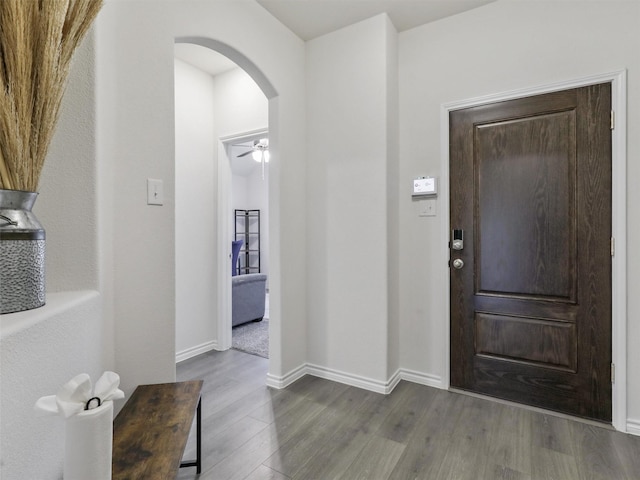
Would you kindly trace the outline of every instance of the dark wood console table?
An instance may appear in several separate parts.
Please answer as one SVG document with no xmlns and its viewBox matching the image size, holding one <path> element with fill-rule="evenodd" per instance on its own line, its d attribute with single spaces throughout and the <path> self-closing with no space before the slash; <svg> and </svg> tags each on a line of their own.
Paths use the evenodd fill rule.
<svg viewBox="0 0 640 480">
<path fill-rule="evenodd" d="M 113 480 L 143 479 L 156 480 L 175 479 L 179 467 L 197 467 L 197 474 L 201 473 L 201 392 L 203 380 L 138 386 L 114 421 L 112 469 Z M 194 417 L 197 412 L 197 451 L 196 460 L 181 463 L 182 458 Z"/>
</svg>

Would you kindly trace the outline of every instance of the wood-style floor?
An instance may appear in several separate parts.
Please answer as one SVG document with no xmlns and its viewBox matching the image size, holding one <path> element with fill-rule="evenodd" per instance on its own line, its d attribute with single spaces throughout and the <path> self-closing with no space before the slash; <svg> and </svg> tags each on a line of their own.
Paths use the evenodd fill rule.
<svg viewBox="0 0 640 480">
<path fill-rule="evenodd" d="M 576 479 L 640 479 L 640 438 L 589 424 L 483 399 L 409 383 L 402 381 L 390 395 L 382 395 L 310 376 L 304 377 L 282 391 L 265 387 L 268 360 L 233 350 L 224 352 L 211 352 L 180 363 L 177 368 L 178 380 L 203 379 L 202 472 L 198 477 L 194 468 L 181 468 L 177 478 L 211 480 L 242 479 L 256 480 L 309 479 L 377 480 L 390 479 L 545 479 L 571 480 Z M 193 437 L 186 448 L 185 459 L 196 456 Z"/>
</svg>

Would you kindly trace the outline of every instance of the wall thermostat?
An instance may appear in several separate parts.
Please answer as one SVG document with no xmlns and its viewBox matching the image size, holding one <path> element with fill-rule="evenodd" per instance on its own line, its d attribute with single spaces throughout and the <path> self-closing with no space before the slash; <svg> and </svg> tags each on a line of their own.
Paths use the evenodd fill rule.
<svg viewBox="0 0 640 480">
<path fill-rule="evenodd" d="M 433 196 L 437 195 L 437 177 L 420 177 L 413 180 L 413 187 L 412 196 Z"/>
</svg>

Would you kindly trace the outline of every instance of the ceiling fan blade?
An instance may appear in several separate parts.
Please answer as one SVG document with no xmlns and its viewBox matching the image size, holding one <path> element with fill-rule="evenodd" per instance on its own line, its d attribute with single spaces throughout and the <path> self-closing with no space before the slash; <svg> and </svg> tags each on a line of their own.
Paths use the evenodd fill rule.
<svg viewBox="0 0 640 480">
<path fill-rule="evenodd" d="M 252 153 L 253 153 L 254 150 L 252 149 L 239 155 L 237 155 L 237 158 L 243 157 Z"/>
</svg>

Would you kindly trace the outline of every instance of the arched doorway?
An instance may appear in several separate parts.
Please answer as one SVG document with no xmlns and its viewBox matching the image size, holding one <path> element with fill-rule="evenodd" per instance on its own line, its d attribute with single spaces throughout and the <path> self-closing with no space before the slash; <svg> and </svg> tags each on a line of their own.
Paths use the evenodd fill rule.
<svg viewBox="0 0 640 480">
<path fill-rule="evenodd" d="M 190 138 L 176 141 L 176 359 L 180 361 L 212 349 L 225 350 L 231 347 L 231 309 L 230 240 L 233 235 L 232 213 L 233 209 L 230 200 L 231 173 L 223 138 L 229 138 L 243 129 L 238 122 L 229 121 L 225 127 L 220 128 L 218 119 L 218 129 L 212 127 L 205 148 L 215 160 L 215 171 L 204 169 L 203 175 L 211 180 L 209 196 L 205 195 L 204 203 L 211 201 L 212 211 L 197 205 L 185 204 L 194 193 L 192 186 L 180 188 L 181 167 L 190 168 L 180 164 L 179 151 L 184 142 L 193 141 L 191 137 L 195 130 L 202 128 L 205 121 L 190 119 L 197 122 L 187 134 Z M 257 85 L 267 110 L 260 119 L 253 118 L 244 124 L 259 124 L 265 131 L 269 126 L 268 99 L 276 95 L 273 87 L 252 62 L 231 47 L 210 39 L 189 37 L 175 40 L 177 46 L 192 45 L 208 51 L 211 55 L 224 56 L 233 62 L 232 66 Z M 198 297 L 202 304 L 196 313 L 206 322 L 206 318 L 216 319 L 207 324 L 197 326 L 214 340 L 201 341 L 203 336 L 193 335 L 198 338 L 185 339 L 181 331 L 181 319 L 188 315 L 190 310 L 197 310 L 190 304 L 186 307 L 194 290 L 198 290 L 202 296 L 209 286 L 209 298 Z M 211 267 L 207 267 L 205 258 L 198 259 L 198 240 L 193 238 L 194 232 L 181 218 L 181 211 L 192 216 L 191 226 L 199 222 L 194 218 L 200 214 L 199 224 L 205 235 L 213 236 L 214 240 L 210 242 L 208 254 L 216 258 Z M 190 262 L 198 270 L 200 279 L 195 279 L 187 266 L 179 264 L 184 256 L 190 257 Z M 206 184 L 197 170 L 190 173 L 193 182 Z M 193 146 L 189 144 L 189 155 L 197 156 L 203 152 L 193 152 Z M 204 251 L 207 241 L 200 239 L 200 252 Z M 194 248 L 180 238 L 189 237 L 192 244 L 197 244 Z M 205 94 L 200 100 L 205 103 L 213 99 Z M 227 116 L 237 109 L 226 108 Z M 176 132 L 181 128 L 176 119 Z M 183 181 L 189 182 L 189 174 Z M 181 110 L 176 106 L 176 115 Z"/>
</svg>

